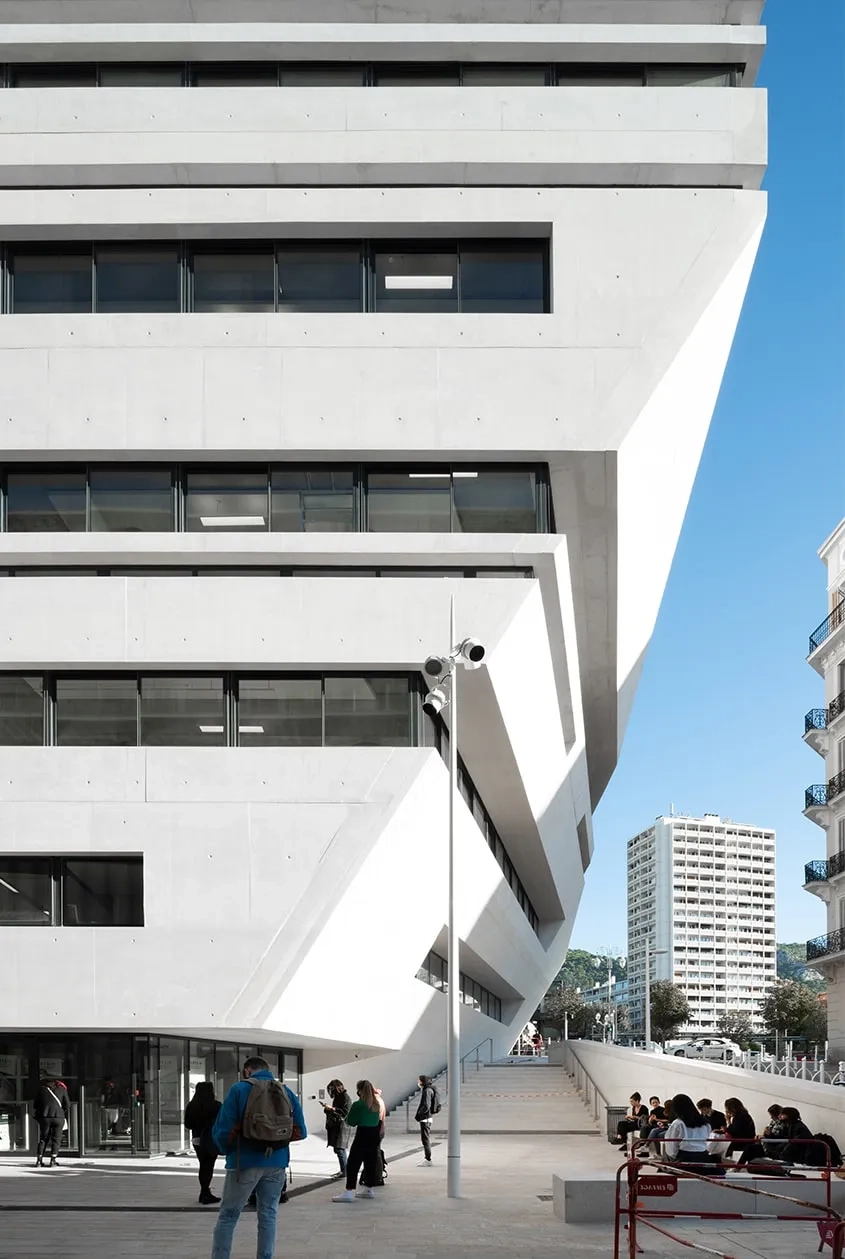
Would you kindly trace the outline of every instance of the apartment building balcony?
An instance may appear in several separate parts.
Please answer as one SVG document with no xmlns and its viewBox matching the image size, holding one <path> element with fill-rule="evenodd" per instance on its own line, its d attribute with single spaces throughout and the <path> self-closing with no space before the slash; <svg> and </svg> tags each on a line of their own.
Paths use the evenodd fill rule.
<svg viewBox="0 0 845 1259">
<path fill-rule="evenodd" d="M 833 964 L 845 961 L 845 929 L 841 928 L 835 931 L 808 941 L 806 945 L 806 961 L 822 968 L 826 963 Z"/>
<path fill-rule="evenodd" d="M 827 830 L 830 814 L 828 806 L 828 788 L 826 783 L 810 785 L 805 791 L 805 804 L 803 810 L 805 817 Z"/>
<path fill-rule="evenodd" d="M 834 635 L 839 635 L 845 626 L 845 598 L 842 598 L 810 636 L 809 640 L 808 661 L 820 674 L 824 672 L 819 659 L 820 654 L 819 649 L 826 644 L 831 645 L 830 641 Z"/>
<path fill-rule="evenodd" d="M 828 710 L 823 708 L 816 708 L 810 710 L 805 716 L 805 727 L 803 737 L 805 743 L 823 757 L 827 755 L 829 743 L 828 730 Z"/>
<path fill-rule="evenodd" d="M 827 710 L 827 727 L 829 728 L 835 724 L 841 717 L 845 716 L 845 690 L 837 695 L 831 702 Z"/>
<path fill-rule="evenodd" d="M 828 806 L 845 792 L 845 769 L 842 769 L 830 779 L 828 781 L 826 787 L 826 799 Z"/>
<path fill-rule="evenodd" d="M 827 903 L 831 897 L 831 881 L 845 873 L 845 852 L 839 852 L 825 860 L 817 860 L 807 863 L 805 867 L 804 889 Z"/>
</svg>

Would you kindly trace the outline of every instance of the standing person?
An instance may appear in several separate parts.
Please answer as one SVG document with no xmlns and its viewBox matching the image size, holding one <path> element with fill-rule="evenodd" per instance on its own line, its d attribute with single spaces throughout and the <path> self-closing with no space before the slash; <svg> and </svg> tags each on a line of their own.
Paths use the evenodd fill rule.
<svg viewBox="0 0 845 1259">
<path fill-rule="evenodd" d="M 327 1145 L 334 1150 L 339 1162 L 338 1176 L 345 1176 L 347 1164 L 347 1149 L 349 1142 L 349 1128 L 346 1121 L 351 1105 L 351 1099 L 342 1082 L 335 1078 L 327 1085 L 327 1091 L 331 1100 L 331 1105 L 324 1105 L 327 1139 Z"/>
<path fill-rule="evenodd" d="M 213 1127 L 213 1139 L 219 1150 L 226 1154 L 226 1174 L 221 1205 L 213 1237 L 211 1259 L 230 1259 L 234 1232 L 241 1213 L 252 1191 L 256 1191 L 258 1220 L 257 1239 L 257 1259 L 272 1259 L 275 1243 L 278 1206 L 289 1163 L 289 1143 L 308 1136 L 301 1106 L 295 1094 L 272 1075 L 266 1060 L 258 1056 L 246 1059 L 242 1070 L 243 1079 L 231 1086 Z M 272 1139 L 272 1133 L 289 1133 L 287 1139 Z M 264 1133 L 261 1138 L 251 1135 L 254 1128 Z"/>
<path fill-rule="evenodd" d="M 438 1092 L 431 1078 L 422 1074 L 419 1078 L 419 1083 L 421 1090 L 421 1096 L 414 1120 L 420 1124 L 421 1141 L 424 1154 L 424 1161 L 420 1166 L 432 1166 L 431 1133 L 433 1118 L 441 1109 Z"/>
<path fill-rule="evenodd" d="M 43 1159 L 49 1151 L 50 1167 L 57 1165 L 57 1159 L 63 1131 L 69 1119 L 69 1098 L 66 1086 L 62 1081 L 51 1078 L 43 1078 L 35 1098 L 34 1109 L 35 1119 L 39 1126 L 39 1139 L 37 1153 L 36 1166 L 43 1166 Z"/>
<path fill-rule="evenodd" d="M 358 1100 L 350 1107 L 346 1123 L 357 1130 L 349 1152 L 346 1173 L 346 1189 L 332 1198 L 334 1202 L 354 1201 L 357 1178 L 363 1162 L 367 1187 L 361 1190 L 358 1197 L 375 1198 L 373 1185 L 381 1180 L 380 1155 L 380 1132 L 383 1121 L 383 1108 L 370 1080 L 360 1080 L 356 1087 Z"/>
<path fill-rule="evenodd" d="M 187 1105 L 184 1116 L 184 1126 L 191 1131 L 193 1147 L 199 1162 L 198 1174 L 200 1189 L 198 1201 L 202 1204 L 218 1203 L 221 1199 L 211 1193 L 211 1184 L 216 1162 L 219 1152 L 212 1136 L 213 1127 L 222 1104 L 215 1096 L 213 1083 L 206 1081 L 196 1083 L 194 1096 Z"/>
<path fill-rule="evenodd" d="M 725 1126 L 726 1122 L 726 1118 L 723 1113 L 713 1109 L 713 1104 L 711 1099 L 707 1098 L 702 1098 L 697 1104 L 697 1109 L 703 1117 L 710 1125 L 711 1129 L 715 1131 L 722 1130 Z"/>
</svg>

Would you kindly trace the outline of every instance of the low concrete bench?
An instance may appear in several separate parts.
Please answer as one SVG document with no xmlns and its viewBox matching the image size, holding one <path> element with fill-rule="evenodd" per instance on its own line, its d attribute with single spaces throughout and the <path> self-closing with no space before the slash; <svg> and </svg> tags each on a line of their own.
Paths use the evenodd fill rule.
<svg viewBox="0 0 845 1259">
<path fill-rule="evenodd" d="M 679 1179 L 677 1193 L 670 1197 L 644 1196 L 641 1200 L 659 1210 L 676 1210 L 692 1214 L 712 1212 L 760 1216 L 791 1215 L 822 1219 L 821 1214 L 789 1203 L 779 1203 L 768 1197 L 730 1191 L 719 1186 L 725 1183 L 764 1191 L 821 1205 L 825 1204 L 826 1186 L 819 1178 L 787 1180 L 731 1172 L 714 1184 L 686 1179 Z M 553 1203 L 555 1217 L 563 1222 L 576 1224 L 607 1223 L 614 1219 L 615 1177 L 610 1171 L 579 1175 L 553 1176 Z M 845 1214 L 845 1182 L 834 1178 L 831 1187 L 831 1207 Z M 627 1189 L 623 1180 L 623 1202 L 627 1202 Z"/>
</svg>

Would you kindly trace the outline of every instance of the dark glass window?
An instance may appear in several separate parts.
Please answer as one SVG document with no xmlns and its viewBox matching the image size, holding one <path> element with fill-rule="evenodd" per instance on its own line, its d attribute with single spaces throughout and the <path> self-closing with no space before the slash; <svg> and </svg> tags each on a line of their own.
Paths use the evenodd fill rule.
<svg viewBox="0 0 845 1259">
<path fill-rule="evenodd" d="M 86 527 L 86 480 L 84 471 L 55 472 L 46 470 L 40 473 L 10 472 L 7 477 L 7 531 L 12 532 L 37 532 L 84 531 Z"/>
<path fill-rule="evenodd" d="M 281 65 L 280 76 L 281 85 L 287 87 L 361 87 L 366 81 L 366 67 L 362 65 L 335 63 L 320 65 L 304 65 L 287 64 Z"/>
<path fill-rule="evenodd" d="M 350 470 L 315 469 L 274 469 L 271 476 L 272 530 L 280 532 L 348 532 L 356 529 L 353 474 Z"/>
<path fill-rule="evenodd" d="M 198 312 L 274 311 L 274 264 L 272 248 L 266 246 L 263 250 L 232 252 L 194 250 L 193 258 L 194 310 Z"/>
<path fill-rule="evenodd" d="M 138 746 L 137 712 L 137 681 L 133 678 L 111 679 L 107 678 L 61 679 L 56 680 L 56 739 L 59 746 Z"/>
<path fill-rule="evenodd" d="M 374 66 L 374 85 L 387 87 L 396 86 L 400 87 L 411 86 L 458 86 L 460 82 L 460 68 L 456 65 L 441 65 L 419 64 L 393 65 L 386 64 Z"/>
<path fill-rule="evenodd" d="M 191 68 L 191 84 L 197 87 L 276 86 L 278 81 L 278 67 L 276 62 L 265 63 L 244 61 L 229 63 L 194 63 Z"/>
<path fill-rule="evenodd" d="M 24 65 L 11 66 L 10 86 L 19 88 L 32 87 L 44 88 L 55 87 L 92 87 L 96 85 L 96 67 L 91 64 L 69 63 Z"/>
<path fill-rule="evenodd" d="M 98 74 L 98 81 L 100 87 L 179 87 L 183 85 L 184 69 L 182 63 L 151 63 L 149 64 L 100 64 Z"/>
<path fill-rule="evenodd" d="M 516 313 L 543 313 L 546 308 L 546 285 L 545 246 L 538 244 L 515 247 L 490 245 L 473 245 L 461 246 L 461 310 L 465 313 L 497 312 Z"/>
<path fill-rule="evenodd" d="M 146 746 L 222 746 L 226 744 L 223 680 L 219 677 L 185 677 L 162 676 L 141 679 L 141 745 Z"/>
<path fill-rule="evenodd" d="M 371 677 L 327 677 L 324 682 L 325 694 L 325 746 L 386 746 L 395 747 L 411 745 L 411 694 L 408 677 Z"/>
<path fill-rule="evenodd" d="M 69 251 L 57 252 L 12 250 L 9 261 L 11 280 L 11 311 L 16 314 L 59 313 L 89 313 L 92 308 L 92 265 L 90 249 L 86 252 Z"/>
<path fill-rule="evenodd" d="M 51 858 L 0 856 L 0 924 L 15 926 L 51 926 L 54 920 L 52 870 Z"/>
<path fill-rule="evenodd" d="M 239 704 L 238 709 L 239 741 L 242 746 L 290 747 L 320 746 L 323 740 L 322 725 L 322 684 L 319 678 L 305 679 L 242 679 L 239 683 Z"/>
<path fill-rule="evenodd" d="M 523 65 L 464 65 L 462 73 L 462 81 L 465 86 L 545 86 L 548 81 L 548 69 L 546 65 L 527 64 Z"/>
<path fill-rule="evenodd" d="M 144 921 L 143 906 L 143 860 L 139 857 L 104 858 L 72 858 L 62 861 L 62 925 L 67 926 L 142 926 Z"/>
<path fill-rule="evenodd" d="M 310 312 L 357 312 L 363 309 L 363 272 L 360 247 L 321 245 L 292 248 L 280 248 L 277 252 L 278 278 L 278 310 L 283 311 Z"/>
<path fill-rule="evenodd" d="M 458 311 L 457 280 L 457 253 L 455 249 L 409 250 L 391 251 L 379 246 L 375 253 L 375 309 L 380 313 L 420 312 L 433 313 L 448 313 Z"/>
<path fill-rule="evenodd" d="M 104 246 L 96 249 L 96 310 L 103 313 L 138 312 L 174 312 L 180 310 L 180 273 L 177 247 L 172 246 L 142 247 Z"/>
<path fill-rule="evenodd" d="M 643 65 L 630 65 L 621 63 L 616 65 L 572 64 L 558 65 L 557 70 L 557 81 L 559 85 L 586 86 L 643 86 L 645 71 Z"/>
<path fill-rule="evenodd" d="M 173 497 L 171 472 L 169 468 L 151 468 L 95 467 L 90 470 L 90 529 L 96 532 L 119 531 L 168 532 L 173 530 Z"/>
<path fill-rule="evenodd" d="M 475 533 L 533 533 L 537 531 L 536 475 L 532 470 L 518 469 L 504 471 L 480 469 L 476 472 L 455 471 L 453 482 L 454 503 L 453 526 L 454 532 Z"/>
<path fill-rule="evenodd" d="M 687 86 L 720 87 L 731 86 L 734 81 L 734 72 L 732 68 L 718 65 L 657 65 L 647 67 L 647 82 L 649 86 Z"/>
<path fill-rule="evenodd" d="M 370 473 L 367 479 L 368 528 L 375 532 L 451 532 L 451 474 L 447 471 L 421 471 Z"/>
<path fill-rule="evenodd" d="M 268 475 L 263 472 L 230 472 L 222 469 L 214 471 L 188 471 L 186 479 L 186 530 L 202 532 L 215 529 L 247 531 L 268 531 Z"/>
<path fill-rule="evenodd" d="M 41 677 L 15 676 L 0 676 L 0 744 L 36 746 L 44 743 L 43 681 Z"/>
</svg>

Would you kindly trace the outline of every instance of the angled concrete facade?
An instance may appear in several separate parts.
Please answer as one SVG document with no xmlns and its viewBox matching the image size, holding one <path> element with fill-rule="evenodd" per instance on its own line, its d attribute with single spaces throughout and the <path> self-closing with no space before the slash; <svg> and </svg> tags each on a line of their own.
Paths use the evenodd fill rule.
<svg viewBox="0 0 845 1259">
<path fill-rule="evenodd" d="M 191 1042 L 165 1105 L 147 1066 L 133 1067 L 151 1127 L 180 1104 L 208 1043 L 275 1046 L 298 1053 L 308 1099 L 334 1075 L 372 1074 L 394 1101 L 445 1060 L 445 1008 L 437 966 L 445 954 L 447 771 L 441 752 L 447 727 L 432 730 L 419 713 L 422 659 L 446 648 L 450 598 L 456 597 L 458 630 L 486 643 L 485 667 L 462 678 L 461 756 L 467 787 L 459 819 L 459 922 L 465 983 L 462 1044 L 505 1053 L 562 963 L 592 852 L 592 816 L 618 755 L 765 220 L 766 94 L 753 85 L 765 38 L 753 0 L 500 3 L 211 3 L 129 5 L 88 0 L 0 2 L 0 51 L 8 85 L 0 94 L 0 222 L 6 294 L 0 329 L 4 478 L 0 570 L 0 668 L 7 679 L 44 678 L 45 744 L 6 737 L 0 749 L 0 862 L 49 857 L 61 882 L 65 855 L 143 857 L 143 920 L 131 926 L 73 925 L 56 913 L 42 929 L 0 921 L 6 975 L 0 1076 L 31 1038 L 133 1035 Z M 187 275 L 189 250 L 273 242 L 325 248 L 354 240 L 407 250 L 456 242 L 534 248 L 545 258 L 543 309 L 436 310 L 294 310 L 190 308 L 191 279 L 178 310 L 17 310 L 21 256 L 176 243 Z M 187 526 L 180 506 L 170 530 L 92 525 L 93 473 L 86 472 L 85 525 L 52 525 L 16 523 L 16 476 L 82 468 L 357 469 L 359 481 L 398 468 L 406 478 L 477 478 L 497 469 L 529 469 L 545 513 L 511 531 L 443 528 L 244 529 L 228 517 Z M 107 746 L 109 735 L 62 745 L 62 684 L 80 678 L 142 679 L 146 677 L 226 676 L 227 704 L 246 678 L 407 678 L 412 698 L 408 737 L 298 747 L 232 715 L 198 726 L 254 746 Z M 361 86 L 251 86 L 22 86 L 25 68 L 52 63 L 109 66 L 131 63 L 370 65 Z M 382 64 L 549 67 L 545 87 L 512 82 L 374 86 Z M 623 87 L 583 79 L 583 66 L 628 76 Z M 35 1060 L 16 1074 L 19 1105 Z M 32 977 L 56 977 L 50 1001 Z"/>
</svg>

